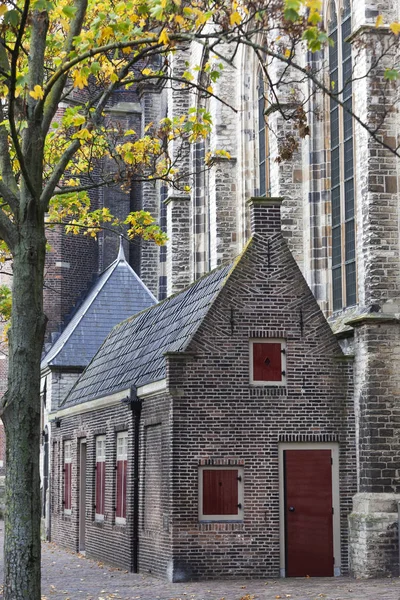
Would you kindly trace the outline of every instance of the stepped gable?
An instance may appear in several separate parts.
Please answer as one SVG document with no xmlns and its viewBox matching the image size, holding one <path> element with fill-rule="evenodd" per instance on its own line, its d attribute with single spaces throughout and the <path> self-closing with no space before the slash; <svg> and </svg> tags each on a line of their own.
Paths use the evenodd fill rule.
<svg viewBox="0 0 400 600">
<path fill-rule="evenodd" d="M 230 265 L 217 269 L 200 279 L 180 293 L 169 298 L 135 316 L 128 319 L 115 327 L 63 403 L 64 407 L 84 402 L 126 389 L 133 385 L 140 386 L 163 379 L 165 375 L 165 352 L 182 352 L 186 348 L 220 290 L 230 271 Z"/>
<path fill-rule="evenodd" d="M 42 359 L 41 368 L 52 367 L 86 367 L 112 328 L 127 317 L 153 305 L 157 301 L 128 263 L 125 257 L 121 240 L 120 247 L 117 259 L 102 273 L 82 304 L 56 341 Z"/>
</svg>

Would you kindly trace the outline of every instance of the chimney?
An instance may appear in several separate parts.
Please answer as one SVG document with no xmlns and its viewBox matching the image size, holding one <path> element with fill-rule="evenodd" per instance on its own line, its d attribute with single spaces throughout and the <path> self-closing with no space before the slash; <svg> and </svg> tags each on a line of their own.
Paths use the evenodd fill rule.
<svg viewBox="0 0 400 600">
<path fill-rule="evenodd" d="M 267 237 L 269 237 L 277 233 L 281 233 L 281 216 L 280 212 L 282 201 L 282 197 L 253 197 L 248 200 L 248 204 L 250 209 L 251 236 L 257 233 Z"/>
</svg>

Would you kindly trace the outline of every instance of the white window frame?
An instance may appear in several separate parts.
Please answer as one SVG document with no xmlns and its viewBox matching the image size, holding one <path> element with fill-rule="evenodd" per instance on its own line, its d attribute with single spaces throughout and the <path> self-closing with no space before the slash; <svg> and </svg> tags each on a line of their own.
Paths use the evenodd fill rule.
<svg viewBox="0 0 400 600">
<path fill-rule="evenodd" d="M 228 521 L 229 522 L 243 522 L 244 518 L 244 468 L 241 466 L 230 466 L 225 465 L 209 466 L 204 466 L 199 467 L 198 485 L 199 503 L 199 521 L 216 522 Z M 226 515 L 208 515 L 203 513 L 203 471 L 208 471 L 210 470 L 228 470 L 237 471 L 239 479 L 238 480 L 238 504 L 242 505 L 238 510 L 238 514 Z"/>
<path fill-rule="evenodd" d="M 64 443 L 64 461 L 63 465 L 64 471 L 63 486 L 63 498 L 65 498 L 65 464 L 72 464 L 72 441 L 67 439 Z M 72 481 L 70 481 L 71 506 L 69 509 L 64 507 L 64 515 L 71 515 L 72 511 Z M 71 467 L 71 480 L 72 478 L 72 465 Z"/>
<path fill-rule="evenodd" d="M 95 451 L 96 455 L 95 458 L 96 464 L 96 468 L 98 462 L 106 462 L 106 435 L 100 435 L 95 437 Z M 102 514 L 95 512 L 95 521 L 99 522 L 103 522 L 105 518 L 105 514 Z M 97 473 L 96 471 L 95 482 L 95 497 L 96 511 L 97 509 Z M 105 470 L 104 472 L 104 478 L 105 476 Z M 105 484 L 104 486 L 104 492 L 105 490 Z"/>
<path fill-rule="evenodd" d="M 116 459 L 117 463 L 122 460 L 127 462 L 128 458 L 128 431 L 117 432 L 116 445 Z M 115 523 L 118 525 L 126 525 L 126 518 L 115 516 Z M 117 475 L 116 473 L 115 484 L 115 505 L 117 502 Z M 125 490 L 125 503 L 127 498 L 127 490 Z M 120 444 L 119 442 L 123 442 Z"/>
<path fill-rule="evenodd" d="M 254 386 L 268 386 L 285 387 L 287 384 L 287 357 L 286 359 L 287 348 L 286 339 L 282 338 L 253 338 L 249 340 L 249 362 L 250 384 Z M 255 343 L 260 344 L 279 343 L 281 346 L 281 370 L 286 374 L 282 376 L 281 381 L 272 381 L 256 380 L 254 379 L 253 362 L 253 346 Z"/>
</svg>

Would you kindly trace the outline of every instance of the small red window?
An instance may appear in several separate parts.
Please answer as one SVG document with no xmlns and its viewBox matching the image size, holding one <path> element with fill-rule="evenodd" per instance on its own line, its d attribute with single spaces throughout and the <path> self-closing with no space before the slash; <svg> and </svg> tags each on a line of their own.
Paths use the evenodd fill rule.
<svg viewBox="0 0 400 600">
<path fill-rule="evenodd" d="M 220 466 L 200 467 L 199 476 L 199 519 L 207 521 L 243 521 L 244 513 L 243 505 L 244 497 L 243 474 L 243 467 Z"/>
<path fill-rule="evenodd" d="M 283 361 L 285 351 L 282 342 L 277 342 L 252 342 L 252 382 L 260 382 L 283 383 L 285 375 Z"/>
<path fill-rule="evenodd" d="M 203 469 L 203 515 L 238 515 L 238 470 L 225 470 L 223 469 L 211 470 Z"/>
</svg>

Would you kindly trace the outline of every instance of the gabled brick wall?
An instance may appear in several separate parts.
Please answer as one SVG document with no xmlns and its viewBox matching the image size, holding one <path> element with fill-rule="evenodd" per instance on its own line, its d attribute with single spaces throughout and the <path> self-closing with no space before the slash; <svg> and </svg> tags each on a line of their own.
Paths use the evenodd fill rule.
<svg viewBox="0 0 400 600">
<path fill-rule="evenodd" d="M 347 518 L 351 508 L 351 499 L 356 490 L 355 459 L 355 442 L 351 366 L 344 358 L 339 347 L 280 234 L 275 233 L 267 244 L 265 235 L 256 235 L 211 308 L 188 350 L 185 361 L 179 356 L 168 356 L 168 383 L 172 394 L 174 419 L 172 513 L 173 564 L 183 576 L 203 577 L 243 576 L 278 577 L 280 565 L 278 448 L 280 441 L 298 441 L 318 442 L 338 440 L 340 451 L 340 473 L 342 572 L 346 572 L 348 561 L 347 536 Z M 244 466 L 244 523 L 200 523 L 198 517 L 198 469 L 203 464 Z M 287 385 L 283 387 L 256 387 L 249 384 L 249 339 L 286 338 L 287 348 Z"/>
</svg>

